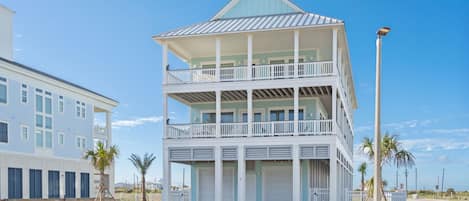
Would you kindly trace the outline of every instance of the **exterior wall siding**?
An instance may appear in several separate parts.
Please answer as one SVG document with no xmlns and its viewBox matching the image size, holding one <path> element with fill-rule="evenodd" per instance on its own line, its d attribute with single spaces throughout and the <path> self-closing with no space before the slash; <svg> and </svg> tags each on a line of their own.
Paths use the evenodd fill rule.
<svg viewBox="0 0 469 201">
<path fill-rule="evenodd" d="M 38 153 L 35 144 L 35 89 L 37 88 L 52 92 L 52 128 L 53 133 L 52 142 L 52 149 L 45 151 L 38 151 L 43 155 L 58 157 L 71 158 L 78 159 L 82 157 L 83 150 L 76 147 L 76 136 L 86 137 L 86 147 L 91 149 L 93 140 L 92 136 L 93 132 L 93 106 L 87 102 L 85 98 L 78 100 L 86 103 L 86 119 L 75 117 L 75 104 L 77 100 L 58 93 L 45 84 L 38 84 L 23 83 L 4 74 L 0 70 L 0 75 L 7 78 L 8 82 L 8 104 L 0 104 L 0 120 L 8 122 L 8 143 L 0 143 L 0 151 L 13 152 L 32 154 Z M 26 84 L 28 87 L 28 103 L 21 103 L 21 84 Z M 58 112 L 58 96 L 64 96 L 64 113 Z M 21 132 L 21 126 L 28 126 L 28 139 L 22 139 Z M 64 144 L 59 146 L 57 134 L 60 132 L 64 133 Z"/>
<path fill-rule="evenodd" d="M 253 102 L 253 112 L 262 112 L 262 121 L 269 121 L 269 109 L 280 109 L 284 108 L 293 109 L 293 100 L 259 100 Z M 317 107 L 324 109 L 322 105 L 318 99 L 312 98 L 300 98 L 299 103 L 299 108 L 304 110 L 304 119 L 307 120 L 318 119 L 318 112 Z M 234 118 L 235 122 L 241 122 L 242 120 L 241 112 L 247 112 L 247 102 L 222 102 L 222 112 L 234 112 Z M 215 103 L 204 103 L 202 104 L 195 104 L 191 105 L 191 123 L 202 123 L 201 114 L 206 111 L 215 112 Z M 285 114 L 287 120 L 288 114 Z"/>
</svg>

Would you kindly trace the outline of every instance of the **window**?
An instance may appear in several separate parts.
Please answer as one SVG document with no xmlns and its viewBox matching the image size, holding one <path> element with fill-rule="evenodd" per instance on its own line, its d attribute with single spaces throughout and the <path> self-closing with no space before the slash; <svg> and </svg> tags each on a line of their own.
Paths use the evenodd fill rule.
<svg viewBox="0 0 469 201">
<path fill-rule="evenodd" d="M 76 139 L 76 146 L 78 149 L 82 149 L 82 150 L 86 149 L 86 138 L 79 136 Z"/>
<path fill-rule="evenodd" d="M 8 143 L 8 124 L 5 122 L 1 122 L 0 120 L 0 143 Z"/>
<path fill-rule="evenodd" d="M 284 110 L 273 110 L 271 111 L 270 112 L 270 121 L 284 121 L 285 119 L 285 114 Z"/>
<path fill-rule="evenodd" d="M 304 113 L 303 109 L 299 109 L 298 112 L 298 120 L 304 120 Z M 292 121 L 294 120 L 294 110 L 289 110 L 289 120 Z"/>
<path fill-rule="evenodd" d="M 21 135 L 21 139 L 24 140 L 28 140 L 29 138 L 29 127 L 24 125 L 22 125 L 20 129 L 21 129 L 20 131 Z"/>
<path fill-rule="evenodd" d="M 84 102 L 76 101 L 76 115 L 77 117 L 85 119 L 86 115 L 86 104 Z"/>
<path fill-rule="evenodd" d="M 40 90 L 42 89 L 36 89 L 36 101 L 35 99 L 36 105 L 36 114 L 35 133 L 36 147 L 40 148 L 44 148 L 51 149 L 53 142 L 53 137 L 52 131 L 53 127 L 52 104 L 52 96 L 51 92 Z"/>
<path fill-rule="evenodd" d="M 63 96 L 59 96 L 58 101 L 58 110 L 61 114 L 62 113 L 64 112 L 64 98 Z"/>
<path fill-rule="evenodd" d="M 58 133 L 58 140 L 57 140 L 59 145 L 64 145 L 64 139 L 65 141 L 64 137 L 65 139 L 64 133 Z"/>
<path fill-rule="evenodd" d="M 21 103 L 27 103 L 28 101 L 28 88 L 26 84 L 22 84 L 21 91 Z"/>
<path fill-rule="evenodd" d="M 261 122 L 262 120 L 262 114 L 260 113 L 254 113 L 254 122 Z M 247 113 L 243 113 L 242 116 L 242 122 L 247 122 L 248 120 Z"/>
<path fill-rule="evenodd" d="M 7 79 L 3 77 L 0 77 L 0 103 L 6 104 L 7 102 Z"/>
<path fill-rule="evenodd" d="M 202 123 L 215 123 L 216 121 L 216 114 L 214 113 L 203 113 L 202 116 Z"/>
</svg>

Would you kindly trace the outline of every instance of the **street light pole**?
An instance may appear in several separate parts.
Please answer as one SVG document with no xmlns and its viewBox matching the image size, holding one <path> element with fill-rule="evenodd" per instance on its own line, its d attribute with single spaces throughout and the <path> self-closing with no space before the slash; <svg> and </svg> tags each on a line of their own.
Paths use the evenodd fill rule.
<svg viewBox="0 0 469 201">
<path fill-rule="evenodd" d="M 379 29 L 377 33 L 376 48 L 376 81 L 375 85 L 376 89 L 375 96 L 375 131 L 374 144 L 375 148 L 374 152 L 374 174 L 373 191 L 373 195 L 374 201 L 381 201 L 381 192 L 380 192 L 382 185 L 381 186 L 382 181 L 381 176 L 381 138 L 380 134 L 381 130 L 380 125 L 380 118 L 381 96 L 381 55 L 382 37 L 386 35 L 390 31 L 390 27 L 384 27 Z"/>
</svg>

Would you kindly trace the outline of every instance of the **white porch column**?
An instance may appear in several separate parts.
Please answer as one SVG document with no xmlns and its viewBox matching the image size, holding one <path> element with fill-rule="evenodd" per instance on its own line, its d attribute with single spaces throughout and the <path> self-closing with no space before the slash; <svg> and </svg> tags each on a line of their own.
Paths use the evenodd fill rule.
<svg viewBox="0 0 469 201">
<path fill-rule="evenodd" d="M 168 116 L 168 94 L 163 92 L 163 135 L 164 137 L 162 138 L 167 138 L 167 132 Z"/>
<path fill-rule="evenodd" d="M 30 176 L 29 172 L 29 168 L 22 168 L 22 191 L 23 195 L 22 199 L 28 199 L 30 198 L 29 187 L 30 187 L 29 182 Z"/>
<path fill-rule="evenodd" d="M 75 198 L 81 198 L 81 180 L 80 171 L 78 168 L 75 172 Z M 111 176 L 110 174 L 109 177 Z"/>
<path fill-rule="evenodd" d="M 169 152 L 168 147 L 165 147 L 164 145 L 163 156 L 163 191 L 162 195 L 163 199 L 162 201 L 169 201 L 169 196 L 171 188 L 171 163 L 169 160 Z"/>
<path fill-rule="evenodd" d="M 248 136 L 251 137 L 253 132 L 252 130 L 253 128 L 252 123 L 253 125 L 253 106 L 252 93 L 252 89 L 248 89 L 247 92 L 247 113 L 248 131 Z"/>
<path fill-rule="evenodd" d="M 219 91 L 216 91 L 216 138 L 221 137 L 221 93 L 223 92 Z"/>
<path fill-rule="evenodd" d="M 216 42 L 215 46 L 216 50 L 216 70 L 215 74 L 217 82 L 218 81 L 220 81 L 220 75 L 221 59 L 221 40 L 220 38 L 216 38 Z"/>
<path fill-rule="evenodd" d="M 167 82 L 167 76 L 168 58 L 168 46 L 167 42 L 163 42 L 162 45 L 162 69 L 163 73 L 162 80 L 163 84 L 166 84 Z"/>
<path fill-rule="evenodd" d="M 44 199 L 48 199 L 48 191 L 49 193 L 48 186 L 48 172 L 49 170 L 46 166 L 44 161 L 42 167 L 42 176 L 41 174 L 42 182 L 41 180 L 42 186 L 42 198 Z"/>
<path fill-rule="evenodd" d="M 246 171 L 244 154 L 244 147 L 243 145 L 239 145 L 237 149 L 238 149 L 238 183 L 238 201 L 245 201 L 246 199 Z"/>
<path fill-rule="evenodd" d="M 296 201 L 300 201 L 301 197 L 301 175 L 300 177 L 301 172 L 299 154 L 299 145 L 295 144 L 297 145 L 293 145 L 293 156 L 292 167 L 293 171 L 292 178 L 292 200 Z"/>
<path fill-rule="evenodd" d="M 106 111 L 106 127 L 107 141 L 107 145 L 108 147 L 112 146 L 112 112 L 110 111 Z M 115 174 L 114 175 L 115 165 L 115 161 L 113 161 L 112 165 L 109 169 L 108 171 L 109 177 L 109 191 L 110 191 L 113 196 L 115 192 L 114 186 Z M 92 168 L 90 171 L 90 176 L 92 175 L 94 170 Z"/>
<path fill-rule="evenodd" d="M 334 28 L 332 32 L 333 35 L 332 40 L 332 52 L 333 68 L 333 74 L 336 75 L 337 71 L 337 43 L 338 45 L 337 38 L 338 32 L 337 28 Z"/>
<path fill-rule="evenodd" d="M 248 36 L 248 47 L 247 54 L 248 58 L 247 59 L 247 79 L 250 80 L 252 79 L 252 67 L 253 49 L 253 36 L 254 35 L 250 34 Z"/>
<path fill-rule="evenodd" d="M 337 193 L 338 195 L 337 180 L 338 175 L 337 168 L 337 148 L 334 143 L 330 145 L 330 154 L 329 173 L 330 177 L 329 178 L 329 200 L 332 201 L 338 201 Z"/>
<path fill-rule="evenodd" d="M 5 159 L 0 156 L 0 194 L 0 199 L 3 200 L 8 198 L 8 167 L 6 164 Z"/>
<path fill-rule="evenodd" d="M 338 134 L 336 133 L 337 131 L 337 88 L 336 86 L 332 86 L 332 131 L 334 134 Z"/>
<path fill-rule="evenodd" d="M 218 201 L 222 201 L 223 197 L 223 163 L 221 151 L 221 147 L 220 146 L 216 146 L 214 152 L 215 150 L 215 200 Z"/>
<path fill-rule="evenodd" d="M 299 135 L 298 130 L 299 122 L 299 87 L 294 87 L 294 135 Z"/>
<path fill-rule="evenodd" d="M 294 77 L 298 77 L 298 70 L 299 54 L 299 30 L 295 30 L 294 33 Z"/>
<path fill-rule="evenodd" d="M 60 198 L 65 198 L 65 171 L 61 170 L 59 173 L 59 192 Z"/>
</svg>

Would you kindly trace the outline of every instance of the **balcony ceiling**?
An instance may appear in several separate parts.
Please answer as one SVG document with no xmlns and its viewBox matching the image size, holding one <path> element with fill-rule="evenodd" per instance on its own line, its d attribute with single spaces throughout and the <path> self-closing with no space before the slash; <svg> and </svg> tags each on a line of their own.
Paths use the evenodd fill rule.
<svg viewBox="0 0 469 201">
<path fill-rule="evenodd" d="M 216 96 L 215 92 L 192 92 L 190 93 L 180 93 L 170 94 L 170 97 L 183 102 L 187 104 L 196 103 L 216 102 Z M 253 100 L 274 99 L 291 98 L 293 99 L 294 92 L 293 88 L 279 88 L 277 89 L 265 89 L 253 90 Z M 300 88 L 299 93 L 299 97 L 308 97 L 329 96 L 332 94 L 332 90 L 330 86 L 323 86 L 319 87 L 304 87 Z M 222 101 L 247 101 L 247 92 L 243 90 L 237 91 L 223 91 L 221 96 Z"/>
<path fill-rule="evenodd" d="M 169 49 L 177 56 L 186 62 L 193 58 L 207 57 L 214 58 L 216 54 L 215 43 L 217 37 L 209 36 L 203 36 L 205 37 L 178 38 L 167 40 Z M 260 53 L 286 51 L 293 51 L 294 45 L 294 34 L 293 30 L 279 30 L 281 31 L 259 32 L 252 33 L 253 37 L 253 54 Z M 315 48 L 320 49 L 331 49 L 332 43 L 332 35 L 330 30 L 326 29 L 300 29 L 300 49 L 311 49 Z M 230 34 L 217 36 L 221 41 L 221 56 L 232 55 L 247 55 L 248 42 L 246 34 Z"/>
</svg>

